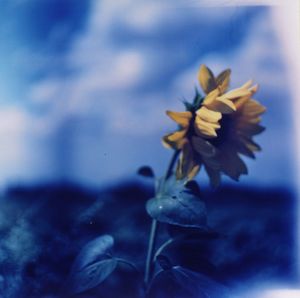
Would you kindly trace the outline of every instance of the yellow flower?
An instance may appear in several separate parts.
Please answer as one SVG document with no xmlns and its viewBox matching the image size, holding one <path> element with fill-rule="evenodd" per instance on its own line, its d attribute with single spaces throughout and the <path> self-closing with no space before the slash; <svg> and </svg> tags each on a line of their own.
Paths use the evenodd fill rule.
<svg viewBox="0 0 300 298">
<path fill-rule="evenodd" d="M 251 97 L 257 90 L 258 86 L 252 86 L 252 81 L 248 82 L 239 88 L 226 92 L 229 85 L 231 71 L 227 69 L 215 77 L 209 68 L 203 65 L 200 68 L 198 76 L 199 82 L 206 95 L 200 104 L 192 105 L 191 111 L 179 112 L 175 112 L 167 111 L 167 115 L 179 125 L 179 129 L 176 131 L 163 137 L 163 142 L 166 147 L 181 151 L 176 172 L 177 179 L 192 179 L 199 171 L 202 164 L 203 164 L 210 178 L 211 184 L 216 187 L 219 183 L 222 172 L 237 181 L 241 174 L 247 174 L 247 167 L 239 156 L 240 153 L 248 156 L 254 158 L 254 152 L 260 150 L 259 146 L 253 142 L 252 137 L 265 129 L 259 125 L 260 119 L 260 115 L 265 111 L 264 107 Z"/>
<path fill-rule="evenodd" d="M 202 106 L 191 111 L 179 112 L 166 111 L 167 115 L 179 125 L 179 130 L 176 131 L 163 137 L 163 144 L 168 148 L 172 148 L 176 150 L 182 150 L 177 167 L 176 173 L 177 179 L 181 179 L 185 178 L 192 179 L 198 172 L 202 163 L 203 163 L 202 159 L 211 157 L 215 154 L 216 150 L 206 139 L 214 138 L 218 136 L 216 131 L 221 128 L 219 122 L 222 117 L 221 112 L 211 110 L 205 106 Z M 213 88 L 217 88 L 221 92 L 226 92 L 229 83 L 230 69 L 223 71 L 216 79 L 207 67 L 206 70 L 211 74 L 206 81 L 202 80 L 205 85 L 202 85 L 206 92 L 210 92 Z"/>
<path fill-rule="evenodd" d="M 219 123 L 221 127 L 216 138 L 210 140 L 210 144 L 215 148 L 215 154 L 208 158 L 202 156 L 202 161 L 209 176 L 212 185 L 217 186 L 220 181 L 220 176 L 222 172 L 235 180 L 239 179 L 240 175 L 247 174 L 247 168 L 245 164 L 239 156 L 239 153 L 255 159 L 254 152 L 262 150 L 252 139 L 253 136 L 262 132 L 265 128 L 259 124 L 261 120 L 260 115 L 265 112 L 266 108 L 251 97 L 258 89 L 258 85 L 252 86 L 252 81 L 249 81 L 239 88 L 224 93 L 227 88 L 220 88 L 220 86 L 215 86 L 215 89 L 207 88 L 209 82 L 213 81 L 214 77 L 211 71 L 206 66 L 201 66 L 199 73 L 199 80 L 202 87 L 207 94 L 202 105 L 212 111 L 221 113 L 222 117 Z"/>
</svg>

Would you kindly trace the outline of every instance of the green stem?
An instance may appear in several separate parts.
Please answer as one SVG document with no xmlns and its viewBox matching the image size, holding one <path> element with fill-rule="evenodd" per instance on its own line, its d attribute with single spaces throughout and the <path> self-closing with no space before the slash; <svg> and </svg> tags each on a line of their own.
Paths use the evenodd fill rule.
<svg viewBox="0 0 300 298">
<path fill-rule="evenodd" d="M 156 242 L 157 237 L 157 233 L 159 225 L 158 221 L 156 219 L 152 219 L 151 232 L 150 230 L 149 241 L 148 250 L 147 255 L 145 273 L 144 281 L 146 288 L 152 276 L 153 272 L 155 263 L 154 262 L 154 253 Z M 164 177 L 164 181 L 163 183 L 171 176 L 175 163 L 179 154 L 180 150 L 176 150 L 173 155 L 171 159 L 165 175 Z"/>
<path fill-rule="evenodd" d="M 145 286 L 147 286 L 152 275 L 154 265 L 153 260 L 153 256 L 155 245 L 156 240 L 157 236 L 158 224 L 157 220 L 153 219 L 152 222 L 150 234 L 149 239 L 148 251 L 147 256 L 145 272 L 145 279 L 144 277 Z"/>
<path fill-rule="evenodd" d="M 171 159 L 167 170 L 165 176 L 164 181 L 165 181 L 171 176 L 175 163 L 180 152 L 180 150 L 176 150 L 173 155 Z"/>
<path fill-rule="evenodd" d="M 166 248 L 173 243 L 181 240 L 185 238 L 184 234 L 183 236 L 179 236 L 174 238 L 171 238 L 169 239 L 160 246 L 157 250 L 154 255 L 154 262 L 157 258 L 162 252 Z"/>
<path fill-rule="evenodd" d="M 174 242 L 174 239 L 172 238 L 170 238 L 159 247 L 154 255 L 154 260 L 158 259 L 157 258 L 161 253 L 164 249 L 172 243 Z"/>
</svg>

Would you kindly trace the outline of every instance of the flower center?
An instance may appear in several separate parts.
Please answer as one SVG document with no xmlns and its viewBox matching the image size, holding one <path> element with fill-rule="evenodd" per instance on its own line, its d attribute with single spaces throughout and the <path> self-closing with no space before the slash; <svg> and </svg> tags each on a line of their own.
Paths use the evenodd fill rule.
<svg viewBox="0 0 300 298">
<path fill-rule="evenodd" d="M 233 123 L 233 120 L 231 116 L 229 115 L 224 115 L 223 113 L 220 123 L 221 128 L 218 130 L 217 131 L 217 137 L 209 140 L 210 143 L 216 147 L 220 147 L 222 145 L 226 142 L 227 142 L 231 135 Z"/>
</svg>

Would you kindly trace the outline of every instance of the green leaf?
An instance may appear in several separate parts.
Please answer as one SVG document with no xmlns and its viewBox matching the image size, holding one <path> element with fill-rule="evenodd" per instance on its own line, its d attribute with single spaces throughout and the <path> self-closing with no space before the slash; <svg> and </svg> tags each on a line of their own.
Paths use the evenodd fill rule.
<svg viewBox="0 0 300 298">
<path fill-rule="evenodd" d="M 183 103 L 187 111 L 194 112 L 194 105 L 186 101 L 183 101 Z"/>
<path fill-rule="evenodd" d="M 86 266 L 107 257 L 114 244 L 114 240 L 112 236 L 108 235 L 103 235 L 96 238 L 89 242 L 83 247 L 78 255 L 75 260 L 72 267 L 71 271 L 78 271 L 82 269 Z"/>
<path fill-rule="evenodd" d="M 158 273 L 154 278 L 147 293 L 147 298 L 162 298 L 166 297 L 179 298 L 227 298 L 231 297 L 227 288 L 221 284 L 215 281 L 209 277 L 204 275 L 184 268 L 179 266 L 175 266 L 168 270 L 163 270 Z"/>
<path fill-rule="evenodd" d="M 107 278 L 115 269 L 117 265 L 117 261 L 113 258 L 109 258 L 111 259 L 106 259 L 92 264 L 79 271 L 73 273 L 70 277 L 69 286 L 70 286 L 69 291 L 70 289 L 71 294 L 75 294 L 80 293 L 93 288 L 97 286 Z"/>
<path fill-rule="evenodd" d="M 183 103 L 185 106 L 186 110 L 191 112 L 193 113 L 197 111 L 200 107 L 204 99 L 204 98 L 199 92 L 197 88 L 195 88 L 195 94 L 192 103 L 189 102 L 185 100 L 184 99 Z"/>
<path fill-rule="evenodd" d="M 146 203 L 146 207 L 148 214 L 153 218 L 161 222 L 187 227 L 201 227 L 206 225 L 206 209 L 205 204 L 202 200 L 185 187 L 185 181 L 177 181 L 173 175 L 167 181 L 161 180 L 157 188 L 157 195 Z"/>
<path fill-rule="evenodd" d="M 198 110 L 200 107 L 204 99 L 205 98 L 201 96 L 197 90 L 196 91 L 196 92 L 193 102 L 194 111 Z"/>
<path fill-rule="evenodd" d="M 83 292 L 97 286 L 107 278 L 115 269 L 117 265 L 117 260 L 111 257 L 110 251 L 114 244 L 114 240 L 112 236 L 108 235 L 104 235 L 94 239 L 84 246 L 76 258 L 72 266 L 70 274 L 66 284 L 66 289 L 67 293 L 72 294 Z"/>
</svg>

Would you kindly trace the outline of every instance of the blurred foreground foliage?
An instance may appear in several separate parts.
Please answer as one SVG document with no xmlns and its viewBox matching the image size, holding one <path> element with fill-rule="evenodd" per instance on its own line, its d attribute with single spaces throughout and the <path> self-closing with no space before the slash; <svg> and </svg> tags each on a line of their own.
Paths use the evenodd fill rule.
<svg viewBox="0 0 300 298">
<path fill-rule="evenodd" d="M 145 209 L 145 202 L 155 194 L 150 187 L 135 181 L 123 183 L 103 190 L 90 190 L 71 184 L 48 185 L 33 187 L 10 187 L 1 201 L 1 211 L 6 217 L 1 223 L 0 231 L 2 239 L 1 247 L 0 290 L 1 297 L 69 297 L 65 289 L 70 273 L 84 267 L 80 260 L 80 254 L 86 245 L 101 235 L 111 234 L 115 241 L 107 236 L 109 250 L 114 243 L 112 250 L 108 255 L 97 250 L 95 260 L 92 253 L 88 256 L 94 262 L 102 262 L 110 274 L 102 283 L 95 287 L 74 295 L 74 297 L 140 297 L 141 293 L 140 283 L 141 275 L 128 264 L 116 261 L 114 257 L 134 261 L 138 270 L 143 269 L 150 219 Z M 167 261 L 156 268 L 161 279 L 153 279 L 153 289 L 147 293 L 149 297 L 180 297 L 181 290 L 176 291 L 179 296 L 172 295 L 177 274 L 192 274 L 191 283 L 198 284 L 204 277 L 216 285 L 225 285 L 229 288 L 275 281 L 293 281 L 295 277 L 294 252 L 295 202 L 293 194 L 283 189 L 262 189 L 235 187 L 222 187 L 217 190 L 200 190 L 209 212 L 207 221 L 212 230 L 199 229 L 194 227 L 180 227 L 168 224 L 163 224 L 158 242 L 163 243 L 166 238 L 179 239 L 161 251 L 161 256 L 168 255 Z M 169 286 L 162 289 L 159 285 L 164 279 Z M 194 288 L 197 294 L 197 287 L 190 285 L 189 290 Z M 77 266 L 72 265 L 77 255 Z M 187 285 L 181 281 L 180 286 Z M 21 236 L 16 235 L 18 230 Z"/>
</svg>

